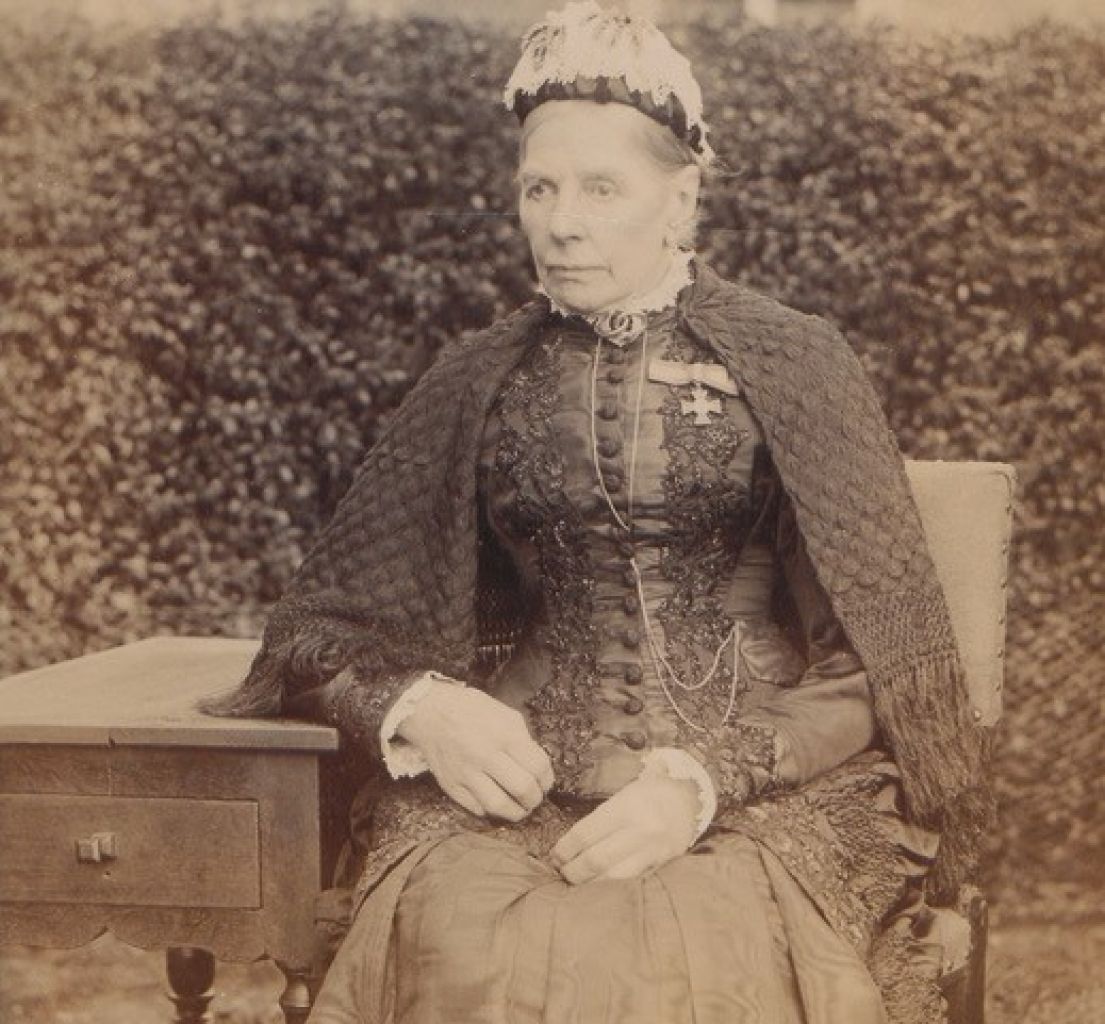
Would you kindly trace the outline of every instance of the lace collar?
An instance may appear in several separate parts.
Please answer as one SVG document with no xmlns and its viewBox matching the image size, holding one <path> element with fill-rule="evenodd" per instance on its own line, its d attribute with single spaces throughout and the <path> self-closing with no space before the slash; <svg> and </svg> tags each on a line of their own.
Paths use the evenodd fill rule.
<svg viewBox="0 0 1105 1024">
<path fill-rule="evenodd" d="M 629 344 L 641 335 L 647 323 L 647 313 L 663 310 L 675 305 L 679 294 L 693 279 L 692 268 L 694 252 L 681 250 L 675 254 L 667 271 L 659 283 L 646 292 L 631 296 L 619 304 L 591 313 L 576 313 L 561 306 L 539 285 L 538 292 L 548 300 L 552 311 L 566 318 L 576 317 L 586 322 L 602 337 L 621 347 Z"/>
</svg>

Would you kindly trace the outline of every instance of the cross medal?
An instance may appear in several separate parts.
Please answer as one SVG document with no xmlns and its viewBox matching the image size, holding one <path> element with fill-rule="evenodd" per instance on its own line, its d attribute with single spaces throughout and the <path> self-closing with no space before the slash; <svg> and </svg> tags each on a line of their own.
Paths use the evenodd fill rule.
<svg viewBox="0 0 1105 1024">
<path fill-rule="evenodd" d="M 708 388 L 732 396 L 738 395 L 738 388 L 724 367 L 716 364 L 682 363 L 660 359 L 650 360 L 648 375 L 650 380 L 675 386 L 691 385 L 691 398 L 680 401 L 683 414 L 694 416 L 694 426 L 708 426 L 712 422 L 709 415 L 722 413 L 723 407 L 720 400 L 709 396 Z"/>
<path fill-rule="evenodd" d="M 695 383 L 692 388 L 691 399 L 682 399 L 681 406 L 683 413 L 687 415 L 694 415 L 694 425 L 699 426 L 710 425 L 709 417 L 711 413 L 721 414 L 722 410 L 722 404 L 720 400 L 711 398 L 705 388 L 700 384 Z"/>
</svg>

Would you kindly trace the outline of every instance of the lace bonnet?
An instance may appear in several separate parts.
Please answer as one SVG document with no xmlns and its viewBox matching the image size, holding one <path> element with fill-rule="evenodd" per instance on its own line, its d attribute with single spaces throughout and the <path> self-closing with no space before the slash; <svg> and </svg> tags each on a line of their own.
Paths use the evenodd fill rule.
<svg viewBox="0 0 1105 1024">
<path fill-rule="evenodd" d="M 701 165 L 709 163 L 715 155 L 707 140 L 708 129 L 703 118 L 701 90 L 686 59 L 651 21 L 641 15 L 602 9 L 593 0 L 568 3 L 562 10 L 546 12 L 545 20 L 532 26 L 523 37 L 521 57 L 504 88 L 504 104 L 523 121 L 537 106 L 549 100 L 575 99 L 628 104 L 670 129 L 679 139 L 687 143 Z"/>
</svg>

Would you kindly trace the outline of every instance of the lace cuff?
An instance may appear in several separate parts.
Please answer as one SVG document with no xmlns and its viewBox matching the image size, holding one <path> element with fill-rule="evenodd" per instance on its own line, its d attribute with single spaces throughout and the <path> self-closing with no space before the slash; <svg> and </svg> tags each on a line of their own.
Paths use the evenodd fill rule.
<svg viewBox="0 0 1105 1024">
<path fill-rule="evenodd" d="M 709 774 L 721 803 L 740 805 L 783 788 L 779 767 L 790 756 L 784 735 L 772 726 L 746 720 L 726 727 L 711 739 L 701 743 L 692 742 L 688 749 L 701 759 Z"/>
<path fill-rule="evenodd" d="M 420 675 L 400 694 L 384 718 L 379 731 L 380 746 L 384 764 L 392 778 L 396 779 L 416 776 L 429 769 L 422 753 L 415 747 L 396 735 L 400 725 L 424 697 L 433 690 L 435 684 L 444 682 L 454 685 L 465 686 L 463 682 L 431 670 Z"/>
<path fill-rule="evenodd" d="M 295 695 L 287 703 L 285 710 L 288 714 L 331 725 L 341 732 L 343 749 L 356 752 L 374 764 L 381 754 L 378 738 L 379 725 L 393 701 L 416 677 L 414 673 L 403 673 L 376 679 L 368 686 L 356 668 L 348 666 L 326 684 Z"/>
<path fill-rule="evenodd" d="M 703 766 L 693 755 L 682 749 L 673 747 L 660 747 L 651 751 L 643 758 L 640 779 L 660 775 L 675 780 L 686 780 L 694 782 L 698 788 L 699 810 L 696 821 L 695 842 L 704 833 L 711 823 L 717 811 L 717 797 L 714 783 Z"/>
</svg>

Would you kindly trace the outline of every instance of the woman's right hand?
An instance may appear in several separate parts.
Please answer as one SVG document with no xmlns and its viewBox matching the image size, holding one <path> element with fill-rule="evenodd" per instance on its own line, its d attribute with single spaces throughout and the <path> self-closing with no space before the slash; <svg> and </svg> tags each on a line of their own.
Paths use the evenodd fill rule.
<svg viewBox="0 0 1105 1024">
<path fill-rule="evenodd" d="M 451 799 L 475 815 L 521 821 L 541 803 L 555 780 L 549 755 L 531 737 L 522 714 L 480 690 L 439 681 L 398 725 L 397 735 L 420 750 L 440 787 Z"/>
</svg>

